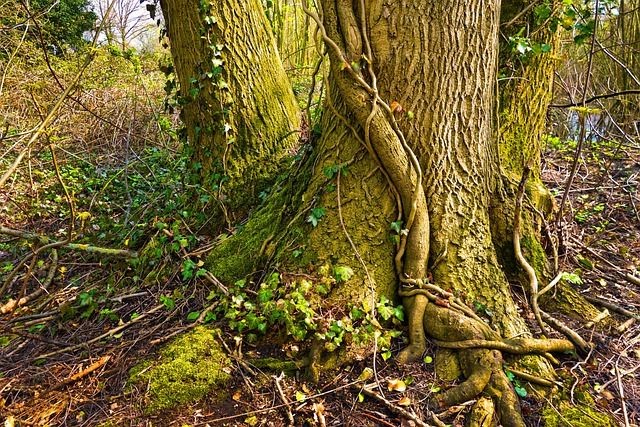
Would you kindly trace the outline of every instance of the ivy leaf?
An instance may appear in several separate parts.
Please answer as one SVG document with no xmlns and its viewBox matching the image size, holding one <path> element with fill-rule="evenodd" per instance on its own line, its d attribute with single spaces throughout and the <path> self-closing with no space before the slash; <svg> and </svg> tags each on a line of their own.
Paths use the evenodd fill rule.
<svg viewBox="0 0 640 427">
<path fill-rule="evenodd" d="M 257 298 L 260 303 L 265 303 L 269 301 L 273 298 L 273 291 L 267 287 L 262 285 L 257 294 Z"/>
<path fill-rule="evenodd" d="M 324 216 L 326 212 L 324 208 L 320 207 L 319 207 L 311 209 L 311 214 L 307 217 L 307 222 L 311 223 L 312 227 L 316 227 L 320 219 Z"/>
<path fill-rule="evenodd" d="M 387 305 L 383 305 L 385 306 L 379 306 L 378 308 L 378 312 L 381 317 L 385 320 L 389 320 L 394 314 L 394 308 Z"/>
<path fill-rule="evenodd" d="M 402 228 L 403 222 L 402 220 L 398 220 L 400 221 L 395 221 L 390 224 L 390 229 L 394 231 L 399 234 Z"/>
<path fill-rule="evenodd" d="M 514 387 L 516 394 L 522 398 L 525 398 L 527 395 L 528 394 L 526 389 L 520 385 L 515 385 Z"/>
<path fill-rule="evenodd" d="M 394 308 L 393 313 L 396 318 L 401 321 L 404 321 L 405 317 L 404 312 L 404 307 L 401 305 L 399 305 Z"/>
</svg>

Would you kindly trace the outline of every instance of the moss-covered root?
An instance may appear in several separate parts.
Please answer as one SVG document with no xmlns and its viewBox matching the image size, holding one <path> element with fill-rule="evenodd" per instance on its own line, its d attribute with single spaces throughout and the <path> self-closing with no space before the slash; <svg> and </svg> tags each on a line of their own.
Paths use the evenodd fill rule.
<svg viewBox="0 0 640 427">
<path fill-rule="evenodd" d="M 197 327 L 192 331 L 177 338 L 160 351 L 160 359 L 143 361 L 130 370 L 130 384 L 139 385 L 148 390 L 148 400 L 145 405 L 145 412 L 148 414 L 198 400 L 217 389 L 221 388 L 230 378 L 229 372 L 230 362 L 214 336 L 214 331 L 204 327 Z"/>
<path fill-rule="evenodd" d="M 557 352 L 567 352 L 576 350 L 570 341 L 562 339 L 545 339 L 523 338 L 518 339 L 486 340 L 482 339 L 478 340 L 468 340 L 451 342 L 447 341 L 434 341 L 438 346 L 450 349 L 467 349 L 478 348 L 493 349 L 508 353 L 521 355 L 532 354 L 543 354 Z"/>
<path fill-rule="evenodd" d="M 428 302 L 427 296 L 418 294 L 410 297 L 403 297 L 403 305 L 408 315 L 409 325 L 409 345 L 400 352 L 396 359 L 397 363 L 402 364 L 417 362 L 422 359 L 422 356 L 426 349 L 426 342 L 425 331 L 423 325 L 422 315 Z"/>
<path fill-rule="evenodd" d="M 467 427 L 494 427 L 493 419 L 493 415 L 495 411 L 494 405 L 492 400 L 486 397 L 480 397 L 473 406 L 466 424 Z"/>
<path fill-rule="evenodd" d="M 483 348 L 470 348 L 458 350 L 458 356 L 461 367 L 466 378 L 464 382 L 443 393 L 430 402 L 430 406 L 440 409 L 458 404 L 471 399 L 485 392 L 494 400 L 498 411 L 498 417 L 503 425 L 509 427 L 521 427 L 525 426 L 520 410 L 517 396 L 514 390 L 502 369 L 502 356 L 500 351 Z M 426 333 L 439 341 L 457 341 L 482 340 L 486 338 L 482 327 L 478 322 L 452 310 L 429 302 L 424 309 L 423 327 Z"/>
</svg>

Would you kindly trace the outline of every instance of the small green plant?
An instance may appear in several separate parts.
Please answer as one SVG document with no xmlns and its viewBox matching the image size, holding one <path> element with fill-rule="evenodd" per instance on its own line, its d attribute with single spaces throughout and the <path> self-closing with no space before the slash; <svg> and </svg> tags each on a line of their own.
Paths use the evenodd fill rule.
<svg viewBox="0 0 640 427">
<path fill-rule="evenodd" d="M 390 230 L 394 232 L 390 236 L 391 241 L 396 245 L 400 243 L 400 236 L 408 232 L 407 230 L 403 229 L 403 222 L 402 220 L 398 220 L 390 223 Z"/>
<path fill-rule="evenodd" d="M 112 309 L 108 308 L 103 309 L 99 311 L 99 316 L 101 319 L 104 318 L 108 319 L 108 320 L 116 322 L 120 320 L 120 318 L 116 312 Z"/>
<path fill-rule="evenodd" d="M 318 207 L 311 209 L 310 215 L 307 218 L 307 222 L 311 224 L 314 228 L 317 226 L 321 218 L 325 215 L 326 211 L 323 207 Z"/>
<path fill-rule="evenodd" d="M 80 313 L 80 318 L 89 318 L 96 311 L 98 307 L 98 303 L 104 302 L 104 298 L 102 298 L 97 295 L 97 291 L 93 289 L 89 291 L 84 291 L 79 294 L 76 299 L 76 306 Z"/>
<path fill-rule="evenodd" d="M 515 376 L 512 371 L 506 370 L 505 369 L 505 373 L 510 382 L 513 384 L 515 392 L 522 398 L 526 397 L 528 395 L 527 391 L 519 380 Z"/>
<path fill-rule="evenodd" d="M 581 278 L 578 274 L 574 273 L 562 273 L 561 280 L 566 281 L 575 285 L 579 285 L 583 284 L 583 282 Z"/>
<path fill-rule="evenodd" d="M 159 298 L 160 303 L 164 305 L 167 310 L 172 310 L 176 307 L 175 299 L 169 296 L 163 295 L 162 294 Z"/>
<path fill-rule="evenodd" d="M 348 171 L 347 167 L 347 163 L 341 163 L 341 164 L 326 166 L 323 169 L 323 173 L 327 178 L 332 179 L 339 173 L 344 176 L 347 175 Z"/>
</svg>

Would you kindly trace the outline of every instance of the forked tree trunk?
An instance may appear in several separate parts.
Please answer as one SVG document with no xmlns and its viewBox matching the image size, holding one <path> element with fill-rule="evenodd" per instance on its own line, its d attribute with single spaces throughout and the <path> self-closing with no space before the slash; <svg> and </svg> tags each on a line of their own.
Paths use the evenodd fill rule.
<svg viewBox="0 0 640 427">
<path fill-rule="evenodd" d="M 234 211 L 244 212 L 254 204 L 259 193 L 270 185 L 281 170 L 283 161 L 294 152 L 299 138 L 300 117 L 298 107 L 275 46 L 274 38 L 259 0 L 220 0 L 212 1 L 180 0 L 160 0 L 166 21 L 176 73 L 180 84 L 180 102 L 195 166 L 200 173 L 203 182 L 210 190 L 219 190 L 220 201 Z"/>
</svg>

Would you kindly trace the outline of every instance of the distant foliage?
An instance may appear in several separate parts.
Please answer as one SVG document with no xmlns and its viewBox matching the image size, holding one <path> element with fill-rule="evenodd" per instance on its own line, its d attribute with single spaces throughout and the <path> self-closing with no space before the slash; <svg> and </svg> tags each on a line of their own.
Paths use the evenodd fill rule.
<svg viewBox="0 0 640 427">
<path fill-rule="evenodd" d="M 25 40 L 40 43 L 40 34 L 44 42 L 51 51 L 56 54 L 61 54 L 68 48 L 76 50 L 84 46 L 87 42 L 83 35 L 93 29 L 97 16 L 92 10 L 89 0 L 33 0 L 29 3 L 27 11 L 25 4 L 13 0 L 0 4 L 0 31 L 4 32 L 1 43 L 5 49 L 17 44 L 17 40 L 21 39 L 23 35 Z"/>
</svg>

